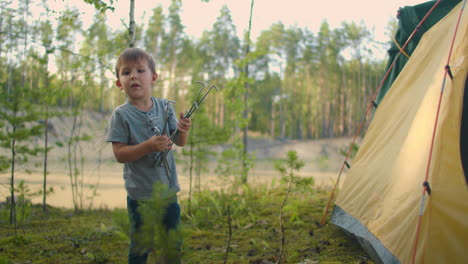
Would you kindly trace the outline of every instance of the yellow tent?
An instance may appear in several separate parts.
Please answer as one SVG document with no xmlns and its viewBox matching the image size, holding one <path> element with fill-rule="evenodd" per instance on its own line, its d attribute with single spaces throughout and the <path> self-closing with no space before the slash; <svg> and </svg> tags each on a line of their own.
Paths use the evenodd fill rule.
<svg viewBox="0 0 468 264">
<path fill-rule="evenodd" d="M 356 237 L 367 250 L 376 262 L 389 263 L 429 263 L 446 264 L 468 263 L 468 186 L 465 178 L 468 173 L 468 166 L 463 171 L 462 154 L 468 151 L 460 142 L 468 139 L 468 133 L 463 134 L 461 127 L 463 118 L 468 120 L 468 99 L 464 102 L 465 90 L 468 91 L 468 13 L 463 14 L 464 1 L 456 6 L 442 19 L 425 33 L 406 64 L 377 108 L 371 123 L 337 197 L 331 221 Z M 444 71 L 448 61 L 453 79 Z M 427 176 L 427 191 L 423 186 Z M 453 50 L 450 54 L 454 34 Z"/>
</svg>

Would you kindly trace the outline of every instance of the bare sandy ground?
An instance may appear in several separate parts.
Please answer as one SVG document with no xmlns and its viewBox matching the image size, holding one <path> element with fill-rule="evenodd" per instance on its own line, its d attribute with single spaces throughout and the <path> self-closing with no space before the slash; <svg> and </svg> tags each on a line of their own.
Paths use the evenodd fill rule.
<svg viewBox="0 0 468 264">
<path fill-rule="evenodd" d="M 99 167 L 95 162 L 84 162 L 82 177 L 84 185 L 83 192 L 83 202 L 85 209 L 89 206 L 96 208 L 124 208 L 126 204 L 126 196 L 122 174 L 122 165 L 112 160 L 112 156 L 107 158 Z M 298 174 L 305 177 L 314 177 L 316 185 L 328 187 L 334 184 L 339 174 L 342 163 L 344 159 L 339 153 L 331 152 L 334 146 L 342 143 L 336 143 L 345 140 L 334 140 L 332 144 L 325 141 L 294 142 L 281 146 L 276 146 L 268 153 L 275 153 L 267 158 L 273 159 L 285 157 L 288 150 L 296 150 L 301 158 L 307 164 L 300 170 Z M 54 188 L 54 192 L 47 199 L 47 203 L 53 206 L 72 208 L 73 206 L 71 187 L 71 181 L 69 175 L 68 164 L 67 160 L 54 160 L 49 166 L 47 181 L 48 186 Z M 248 174 L 249 184 L 271 184 L 274 179 L 279 179 L 281 175 L 275 170 L 272 160 L 265 160 L 266 147 L 258 150 L 265 153 L 257 155 L 262 158 Z M 32 173 L 25 173 L 21 167 L 15 175 L 15 183 L 23 180 L 32 191 L 41 190 L 43 183 L 43 176 L 42 167 L 31 169 Z M 207 173 L 203 173 L 200 178 L 201 189 L 216 189 L 230 184 L 233 179 L 216 176 L 212 169 Z M 179 165 L 178 169 L 181 188 L 180 196 L 188 195 L 190 184 L 190 178 Z M 0 180 L 4 187 L 0 189 L 0 199 L 5 200 L 9 195 L 8 185 L 10 178 L 10 174 L 3 174 Z M 97 186 L 97 195 L 93 195 L 93 192 L 89 185 Z M 42 197 L 35 197 L 32 202 L 42 203 Z M 325 148 L 328 154 L 320 154 Z M 112 151 L 106 147 L 106 151 Z M 195 180 L 193 179 L 192 187 Z"/>
<path fill-rule="evenodd" d="M 94 208 L 124 208 L 126 205 L 126 195 L 121 171 L 115 171 L 111 172 L 105 171 L 99 180 L 96 176 L 84 176 L 85 183 L 97 185 L 97 196 L 94 196 L 91 188 L 85 186 L 83 189 L 83 204 L 85 208 L 91 207 Z M 60 207 L 73 208 L 72 194 L 70 186 L 70 180 L 67 174 L 53 174 L 48 175 L 48 186 L 54 187 L 54 192 L 47 197 L 47 203 L 53 206 Z M 249 175 L 249 183 L 254 184 L 264 184 L 268 185 L 272 184 L 274 179 L 279 179 L 278 173 L 273 171 L 257 171 L 253 170 Z M 227 186 L 231 183 L 231 179 L 223 179 L 215 175 L 202 175 L 201 180 L 201 187 L 203 190 L 210 189 L 218 189 L 222 186 Z M 33 192 L 42 189 L 42 175 L 38 174 L 22 174 L 17 174 L 17 181 L 24 180 L 27 185 Z M 309 175 L 302 173 L 299 174 L 306 176 L 313 176 L 316 180 L 316 185 L 327 186 L 331 186 L 335 181 L 337 173 L 325 172 L 319 172 Z M 178 194 L 182 197 L 187 197 L 189 190 L 189 176 L 185 175 L 180 175 L 179 179 L 182 191 Z M 2 188 L 0 195 L 3 201 L 9 194 L 8 188 Z M 42 196 L 33 198 L 33 203 L 42 203 Z"/>
</svg>

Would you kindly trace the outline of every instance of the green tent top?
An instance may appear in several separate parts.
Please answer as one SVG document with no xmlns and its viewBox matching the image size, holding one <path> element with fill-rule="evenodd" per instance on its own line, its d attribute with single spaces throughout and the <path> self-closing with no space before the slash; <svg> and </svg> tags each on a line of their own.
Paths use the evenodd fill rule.
<svg viewBox="0 0 468 264">
<path fill-rule="evenodd" d="M 461 0 L 442 0 L 435 8 L 421 25 L 405 48 L 403 53 L 399 55 L 401 49 L 405 44 L 408 39 L 419 24 L 437 1 L 431 1 L 413 6 L 406 6 L 398 10 L 397 19 L 398 17 L 398 28 L 391 46 L 388 51 L 389 58 L 385 72 L 388 71 L 396 57 L 398 57 L 383 84 L 375 101 L 378 105 L 381 101 L 405 65 L 418 44 L 423 34 L 427 31 L 441 19 L 451 11 Z"/>
</svg>

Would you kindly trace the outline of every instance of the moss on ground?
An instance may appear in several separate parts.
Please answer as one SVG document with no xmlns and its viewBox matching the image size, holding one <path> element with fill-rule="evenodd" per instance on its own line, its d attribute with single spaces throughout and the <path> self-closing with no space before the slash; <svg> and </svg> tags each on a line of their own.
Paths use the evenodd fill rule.
<svg viewBox="0 0 468 264">
<path fill-rule="evenodd" d="M 279 228 L 279 209 L 285 190 L 280 187 L 245 187 L 238 191 L 215 191 L 198 193 L 191 199 L 191 216 L 187 213 L 188 199 L 180 200 L 182 211 L 182 225 L 184 237 L 183 249 L 183 263 L 189 264 L 202 263 L 224 263 L 229 232 L 228 216 L 231 220 L 232 236 L 229 249 L 227 263 L 236 264 L 250 263 L 254 264 L 267 263 L 276 263 L 281 245 L 281 236 Z M 126 263 L 128 240 L 126 233 L 129 229 L 125 210 L 95 210 L 77 214 L 65 209 L 50 208 L 47 214 L 42 213 L 40 206 L 33 206 L 30 219 L 19 227 L 16 233 L 12 226 L 3 222 L 0 226 L 0 263 Z M 319 224 L 328 195 L 325 191 L 314 189 L 291 192 L 285 207 L 285 259 L 280 263 L 345 263 L 368 264 L 373 263 L 355 240 L 347 236 L 331 223 L 321 226 Z M 230 216 L 227 210 L 229 205 Z"/>
</svg>

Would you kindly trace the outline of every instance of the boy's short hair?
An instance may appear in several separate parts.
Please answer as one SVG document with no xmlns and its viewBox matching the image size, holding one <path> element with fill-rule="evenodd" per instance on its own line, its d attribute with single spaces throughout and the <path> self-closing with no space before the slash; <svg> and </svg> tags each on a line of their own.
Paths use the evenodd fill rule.
<svg viewBox="0 0 468 264">
<path fill-rule="evenodd" d="M 146 59 L 148 63 L 148 65 L 153 74 L 155 74 L 155 62 L 153 58 L 150 54 L 143 50 L 139 48 L 126 48 L 120 55 L 117 61 L 115 68 L 115 73 L 118 80 L 119 78 L 119 70 L 122 64 L 127 63 L 138 63 L 141 59 Z"/>
</svg>

